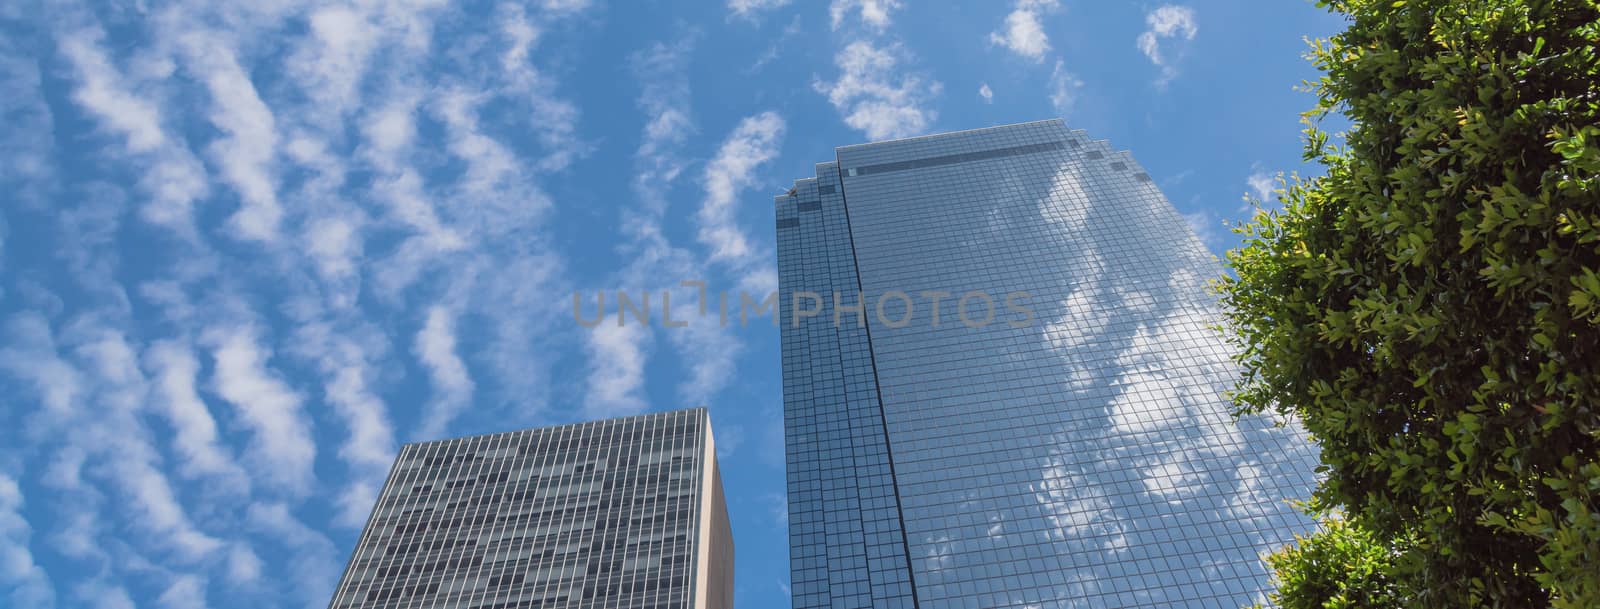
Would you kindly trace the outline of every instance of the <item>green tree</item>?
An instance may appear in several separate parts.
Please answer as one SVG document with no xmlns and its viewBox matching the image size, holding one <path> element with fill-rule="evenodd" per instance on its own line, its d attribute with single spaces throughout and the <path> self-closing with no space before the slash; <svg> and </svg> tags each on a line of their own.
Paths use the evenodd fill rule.
<svg viewBox="0 0 1600 609">
<path fill-rule="evenodd" d="M 1323 477 L 1310 506 L 1318 513 L 1344 515 L 1272 561 L 1281 587 L 1275 601 L 1290 607 L 1600 607 L 1600 255 L 1600 2 L 1593 0 L 1321 0 L 1318 5 L 1348 16 L 1348 30 L 1314 44 L 1310 56 L 1324 76 L 1310 84 L 1319 102 L 1307 115 L 1306 157 L 1325 166 L 1325 177 L 1285 182 L 1280 211 L 1264 211 L 1239 229 L 1245 243 L 1227 256 L 1234 275 L 1218 283 L 1245 373 L 1234 398 L 1239 412 L 1273 412 L 1299 419 L 1321 448 Z M 1338 554 L 1359 541 L 1383 551 L 1349 554 L 1382 568 L 1383 594 L 1340 598 L 1341 591 L 1367 589 L 1363 579 L 1337 583 L 1306 558 Z M 1353 125 L 1338 139 L 1317 127 L 1329 114 L 1342 113 Z"/>
<path fill-rule="evenodd" d="M 1354 609 L 1370 607 L 1400 607 L 1405 603 L 1390 576 L 1394 554 L 1391 544 L 1379 542 L 1370 533 L 1339 518 L 1325 519 L 1323 529 L 1311 536 L 1298 538 L 1298 543 L 1287 547 L 1267 557 L 1266 561 L 1278 576 L 1278 589 L 1275 599 L 1280 609 Z"/>
</svg>

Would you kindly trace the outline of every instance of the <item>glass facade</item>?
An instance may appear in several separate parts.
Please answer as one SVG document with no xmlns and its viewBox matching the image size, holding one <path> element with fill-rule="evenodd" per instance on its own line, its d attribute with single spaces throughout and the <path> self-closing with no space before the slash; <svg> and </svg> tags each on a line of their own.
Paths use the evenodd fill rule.
<svg viewBox="0 0 1600 609">
<path fill-rule="evenodd" d="M 407 445 L 403 447 L 329 607 L 336 609 L 423 607 L 437 609 L 731 609 L 733 548 L 706 409 L 694 409 L 579 424 Z"/>
<path fill-rule="evenodd" d="M 1288 503 L 1307 496 L 1314 482 L 1315 450 L 1295 424 L 1278 426 L 1263 417 L 1234 421 L 1223 393 L 1235 378 L 1228 348 L 1212 327 L 1221 319 L 1204 283 L 1222 269 L 1133 158 L 1053 120 L 847 147 L 776 201 L 793 601 L 795 608 L 1208 607 L 1232 609 L 1261 600 L 1269 579 L 1259 556 L 1314 526 Z"/>
</svg>

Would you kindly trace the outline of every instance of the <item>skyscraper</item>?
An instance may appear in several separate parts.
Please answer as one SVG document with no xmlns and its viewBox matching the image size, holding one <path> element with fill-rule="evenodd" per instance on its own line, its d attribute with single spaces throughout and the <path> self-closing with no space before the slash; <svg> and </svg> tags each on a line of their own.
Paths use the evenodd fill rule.
<svg viewBox="0 0 1600 609">
<path fill-rule="evenodd" d="M 329 607 L 336 609 L 416 607 L 435 609 L 724 609 L 732 608 L 733 548 L 707 411 L 702 408 L 538 429 L 405 445 L 401 451 Z"/>
<path fill-rule="evenodd" d="M 1233 609 L 1259 599 L 1269 579 L 1258 556 L 1313 526 L 1287 502 L 1309 495 L 1316 453 L 1298 429 L 1257 417 L 1233 421 L 1224 393 L 1236 377 L 1224 340 L 1210 327 L 1221 320 L 1204 283 L 1222 272 L 1214 258 L 1132 158 L 1053 120 L 845 147 L 776 202 L 793 606 L 797 608 L 1212 607 Z"/>
</svg>

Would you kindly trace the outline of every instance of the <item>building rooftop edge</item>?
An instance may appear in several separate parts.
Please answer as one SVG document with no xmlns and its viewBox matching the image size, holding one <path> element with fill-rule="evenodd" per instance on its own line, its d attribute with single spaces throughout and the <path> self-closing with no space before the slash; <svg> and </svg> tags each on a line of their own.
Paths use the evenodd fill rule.
<svg viewBox="0 0 1600 609">
<path fill-rule="evenodd" d="M 497 432 L 492 432 L 404 443 L 400 447 L 406 447 L 501 435 L 526 431 L 557 429 L 593 424 L 612 422 L 641 417 L 656 416 L 697 411 L 708 413 L 708 407 L 704 406 L 693 407 L 642 413 L 631 415 L 618 416 L 579 422 L 534 427 L 520 428 Z"/>
<path fill-rule="evenodd" d="M 975 128 L 927 134 L 860 143 L 836 147 L 836 151 L 866 146 L 902 142 L 920 139 L 955 135 L 990 130 L 1001 129 L 1040 123 L 1059 122 L 1065 123 L 1062 118 L 1052 118 Z"/>
</svg>

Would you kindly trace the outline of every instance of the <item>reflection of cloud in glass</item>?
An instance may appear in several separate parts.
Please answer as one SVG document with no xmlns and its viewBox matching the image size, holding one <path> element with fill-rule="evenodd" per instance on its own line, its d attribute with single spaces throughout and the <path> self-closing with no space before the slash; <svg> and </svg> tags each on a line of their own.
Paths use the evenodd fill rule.
<svg viewBox="0 0 1600 609">
<path fill-rule="evenodd" d="M 977 330 L 959 324 L 954 307 L 941 308 L 941 324 L 922 323 L 888 331 L 869 316 L 871 372 L 843 385 L 876 388 L 893 464 L 894 504 L 900 513 L 920 605 L 931 607 L 1181 606 L 1192 603 L 1249 605 L 1268 582 L 1257 553 L 1311 527 L 1283 500 L 1308 493 L 1313 455 L 1299 432 L 1256 419 L 1234 423 L 1222 394 L 1235 377 L 1224 343 L 1209 326 L 1219 317 L 1202 283 L 1221 269 L 1130 157 L 1051 121 L 839 149 L 838 163 L 819 165 L 819 182 L 803 182 L 794 207 L 781 201 L 779 238 L 786 289 L 858 279 L 868 303 L 890 290 L 1029 291 L 1037 323 L 1023 329 L 995 323 Z M 817 329 L 802 343 L 797 330 L 785 329 L 787 407 L 808 417 L 790 453 L 822 464 L 839 461 L 808 450 L 816 442 L 858 453 L 878 441 L 868 434 L 832 425 L 816 404 L 839 391 L 817 381 L 833 366 L 817 359 Z M 834 532 L 836 524 L 866 517 L 829 506 L 825 484 L 818 504 L 829 533 L 817 545 L 803 544 L 797 576 L 819 582 L 800 607 L 846 603 L 855 562 L 836 556 L 855 549 L 894 556 L 894 537 Z M 843 197 L 803 211 L 817 183 L 838 188 Z M 791 346 L 804 344 L 814 359 L 790 357 Z M 860 338 L 839 337 L 847 358 Z M 837 225 L 843 248 L 826 245 Z"/>
<path fill-rule="evenodd" d="M 925 558 L 925 565 L 924 569 L 930 573 L 937 573 L 951 566 L 952 547 L 948 536 L 942 536 L 924 541 L 928 548 Z"/>
<path fill-rule="evenodd" d="M 1311 456 L 1302 433 L 1253 420 L 1235 424 L 1222 395 L 1235 377 L 1225 345 L 1210 327 L 1219 319 L 1214 305 L 1206 299 L 1201 275 L 1217 271 L 1168 204 L 1147 190 L 1065 163 L 1052 181 L 1052 191 L 1038 205 L 1043 225 L 1057 229 L 1052 242 L 1071 245 L 1080 264 L 1060 315 L 1045 325 L 1043 340 L 1063 364 L 1062 393 L 1100 398 L 1070 401 L 1067 409 L 1103 413 L 1103 418 L 1077 421 L 1055 432 L 1035 496 L 1055 528 L 1052 538 L 1095 565 L 1123 564 L 1121 576 L 1080 578 L 1056 592 L 1066 599 L 1132 593 L 1139 601 L 1166 604 L 1201 594 L 1232 594 L 1242 603 L 1252 602 L 1266 583 L 1257 558 L 1259 551 L 1285 541 L 1308 525 L 1283 502 L 1308 491 Z M 1058 203 L 1058 194 L 1067 182 L 1075 193 L 1097 188 L 1102 194 L 1087 210 Z M 1128 235 L 1124 224 L 1133 222 L 1159 234 Z M 1259 466 L 1264 459 L 1280 462 L 1273 470 Z M 1080 172 L 1102 179 L 1062 178 Z"/>
</svg>

